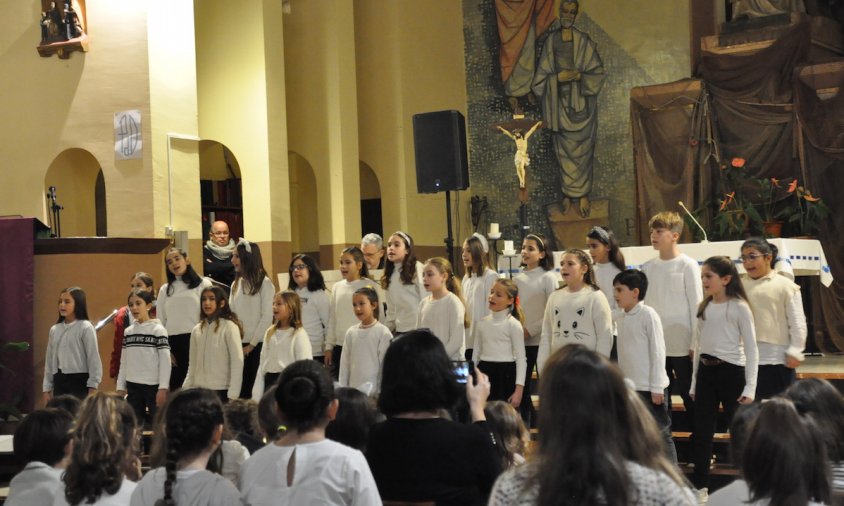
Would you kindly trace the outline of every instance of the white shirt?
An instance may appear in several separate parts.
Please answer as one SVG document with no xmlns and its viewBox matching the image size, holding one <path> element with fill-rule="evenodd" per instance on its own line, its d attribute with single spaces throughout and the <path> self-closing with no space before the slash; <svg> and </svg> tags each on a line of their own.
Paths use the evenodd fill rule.
<svg viewBox="0 0 844 506">
<path fill-rule="evenodd" d="M 597 283 L 602 292 L 605 296 L 610 307 L 613 318 L 613 335 L 618 335 L 617 324 L 616 326 L 615 318 L 620 315 L 621 311 L 618 307 L 614 294 L 614 287 L 613 282 L 615 278 L 621 271 L 615 264 L 608 262 L 603 264 L 597 263 L 593 264 L 593 269 Z"/>
<path fill-rule="evenodd" d="M 525 343 L 528 346 L 539 346 L 544 315 L 548 299 L 552 293 L 558 289 L 561 279 L 558 273 L 553 270 L 546 271 L 540 267 L 523 271 L 515 276 L 513 280 L 518 286 L 520 302 L 525 318 L 525 326 L 530 337 Z"/>
<path fill-rule="evenodd" d="M 311 291 L 306 288 L 296 288 L 296 292 L 300 298 L 302 311 L 302 325 L 309 337 L 313 353 L 315 357 L 321 357 L 326 344 L 326 332 L 329 324 L 330 306 L 330 300 L 328 292 L 324 290 Z"/>
<path fill-rule="evenodd" d="M 807 335 L 807 327 L 800 288 L 789 279 L 773 271 L 758 279 L 752 279 L 747 276 L 742 276 L 742 283 L 753 311 L 760 365 L 786 364 L 786 355 L 802 361 Z"/>
<path fill-rule="evenodd" d="M 213 286 L 211 280 L 204 276 L 199 285 L 192 289 L 178 277 L 173 283 L 173 291 L 172 295 L 167 294 L 169 283 L 164 285 L 160 288 L 156 305 L 156 315 L 166 329 L 169 336 L 188 334 L 192 332 L 194 326 L 200 322 L 200 299 L 203 289 Z"/>
<path fill-rule="evenodd" d="M 29 462 L 18 474 L 13 477 L 9 485 L 9 494 L 5 502 L 5 506 L 25 506 L 51 504 L 58 489 L 64 490 L 61 480 L 64 469 L 57 469 L 42 462 Z"/>
<path fill-rule="evenodd" d="M 191 334 L 190 341 L 188 370 L 182 388 L 201 387 L 213 390 L 227 390 L 227 396 L 230 400 L 239 398 L 242 382 L 242 374 L 244 359 L 239 329 L 233 321 L 223 318 L 210 322 L 205 320 L 195 326 Z"/>
<path fill-rule="evenodd" d="M 750 491 L 747 482 L 739 477 L 728 485 L 708 496 L 707 506 L 734 506 L 738 505 L 759 506 L 766 506 L 770 503 L 770 499 L 761 499 L 755 502 L 749 502 L 750 498 Z M 805 506 L 823 506 L 822 503 L 810 501 Z"/>
<path fill-rule="evenodd" d="M 657 257 L 642 265 L 642 270 L 648 278 L 648 288 L 645 300 L 646 304 L 656 310 L 661 319 L 666 345 L 666 355 L 670 357 L 688 356 L 695 324 L 697 309 L 702 299 L 701 270 L 696 261 L 683 253 L 670 260 L 662 260 Z"/>
<path fill-rule="evenodd" d="M 252 394 L 253 400 L 260 401 L 264 391 L 264 376 L 268 373 L 280 373 L 289 365 L 297 360 L 312 359 L 312 352 L 308 335 L 302 327 L 295 329 L 290 327 L 286 329 L 271 328 L 268 332 L 268 336 L 261 351 L 259 368 L 257 372 Z"/>
<path fill-rule="evenodd" d="M 372 326 L 364 328 L 361 324 L 350 327 L 347 331 L 344 342 L 339 371 L 339 382 L 341 386 L 357 388 L 368 395 L 372 395 L 380 391 L 380 378 L 384 357 L 392 339 L 392 334 L 387 327 L 376 320 Z M 368 389 L 360 388 L 368 383 L 372 386 Z"/>
<path fill-rule="evenodd" d="M 88 503 L 84 501 L 79 505 L 94 506 L 129 506 L 132 494 L 138 484 L 129 480 L 124 477 L 121 482 L 120 487 L 114 495 L 105 493 L 97 498 L 94 503 Z M 53 506 L 70 506 L 65 497 L 65 487 L 63 482 L 55 492 Z"/>
<path fill-rule="evenodd" d="M 61 322 L 52 326 L 49 333 L 45 362 L 45 368 L 42 389 L 45 393 L 53 391 L 53 376 L 60 369 L 64 374 L 85 373 L 90 374 L 86 386 L 96 390 L 102 378 L 102 366 L 94 326 L 87 320 L 75 320 L 70 323 Z"/>
<path fill-rule="evenodd" d="M 240 486 L 244 502 L 251 506 L 273 506 L 281 504 L 300 505 L 381 505 L 381 500 L 375 482 L 366 460 L 361 452 L 330 440 L 326 439 L 318 442 L 288 446 L 282 446 L 272 443 L 261 449 L 245 462 L 242 468 Z M 295 455 L 295 470 L 291 485 L 287 486 L 288 464 Z"/>
<path fill-rule="evenodd" d="M 411 284 L 404 284 L 400 279 L 401 264 L 394 264 L 395 268 L 390 278 L 390 284 L 386 291 L 387 311 L 385 323 L 389 328 L 394 328 L 396 332 L 406 332 L 417 328 L 419 303 L 427 295 L 422 281 L 423 277 L 423 266 L 422 262 L 417 262 L 415 275 Z"/>
<path fill-rule="evenodd" d="M 499 278 L 498 274 L 493 270 L 486 267 L 482 275 L 478 276 L 473 273 L 468 273 L 463 277 L 462 284 L 463 295 L 466 302 L 466 311 L 469 316 L 470 326 L 466 333 L 466 349 L 472 349 L 474 345 L 474 325 L 490 313 L 488 302 L 488 298 L 493 285 Z"/>
<path fill-rule="evenodd" d="M 660 319 L 656 311 L 640 302 L 628 312 L 624 312 L 622 317 L 617 321 L 618 327 L 618 364 L 624 376 L 633 382 L 637 391 L 645 391 L 661 395 L 670 383 L 665 368 L 665 344 Z"/>
<path fill-rule="evenodd" d="M 176 472 L 176 480 L 173 486 L 172 496 L 176 504 L 182 506 L 236 506 L 241 504 L 239 492 L 233 483 L 222 476 L 206 470 L 185 470 Z M 131 506 L 154 506 L 158 500 L 162 499 L 164 494 L 164 483 L 166 479 L 166 468 L 160 467 L 151 470 L 141 479 L 131 498 Z"/>
<path fill-rule="evenodd" d="M 474 361 L 477 365 L 480 361 L 491 362 L 516 362 L 516 385 L 524 385 L 524 379 L 526 375 L 526 359 L 524 343 L 524 330 L 519 320 L 512 316 L 509 308 L 502 311 L 494 311 L 476 324 L 476 352 L 473 356 Z"/>
<path fill-rule="evenodd" d="M 272 311 L 272 304 L 275 292 L 275 288 L 270 278 L 264 277 L 260 289 L 255 295 L 248 294 L 248 283 L 242 278 L 236 281 L 232 288 L 230 299 L 230 307 L 237 316 L 243 327 L 242 343 L 254 346 L 262 342 L 267 329 L 272 323 L 273 316 Z"/>
<path fill-rule="evenodd" d="M 695 394 L 696 381 L 700 354 L 706 354 L 735 365 L 745 367 L 745 386 L 741 395 L 751 399 L 755 398 L 758 367 L 758 357 L 752 311 L 747 303 L 739 299 L 730 298 L 726 302 L 720 303 L 710 302 L 704 311 L 703 318 L 698 320 L 694 350 L 693 371 L 690 393 Z"/>
<path fill-rule="evenodd" d="M 541 371 L 545 361 L 558 349 L 568 344 L 576 343 L 581 344 L 609 358 L 612 345 L 612 325 L 610 309 L 605 297 L 601 292 L 588 285 L 575 292 L 570 292 L 568 287 L 560 288 L 549 297 L 544 316 L 536 370 Z"/>
<path fill-rule="evenodd" d="M 446 296 L 436 300 L 430 295 L 426 297 L 419 303 L 418 320 L 415 328 L 427 328 L 444 343 L 446 352 L 451 360 L 463 360 L 465 348 L 465 308 L 461 299 L 451 292 L 447 292 Z"/>
<path fill-rule="evenodd" d="M 157 319 L 150 319 L 140 324 L 136 321 L 124 331 L 119 371 L 117 379 L 117 390 L 126 390 L 126 381 L 147 385 L 158 385 L 162 388 L 169 388 L 169 381 L 171 373 L 170 347 L 166 331 Z"/>
<path fill-rule="evenodd" d="M 329 323 L 325 346 L 325 351 L 331 351 L 334 346 L 342 346 L 343 341 L 347 330 L 358 323 L 358 320 L 354 313 L 352 301 L 354 292 L 361 288 L 370 286 L 375 290 L 375 282 L 367 278 L 363 278 L 350 282 L 344 279 L 338 282 L 333 286 L 330 300 Z"/>
</svg>

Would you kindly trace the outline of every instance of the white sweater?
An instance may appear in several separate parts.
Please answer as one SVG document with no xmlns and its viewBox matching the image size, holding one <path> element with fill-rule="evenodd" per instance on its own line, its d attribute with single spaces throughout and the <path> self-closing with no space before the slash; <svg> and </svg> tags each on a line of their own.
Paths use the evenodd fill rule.
<svg viewBox="0 0 844 506">
<path fill-rule="evenodd" d="M 446 352 L 452 360 L 463 360 L 465 348 L 465 329 L 464 324 L 465 308 L 463 302 L 455 294 L 448 292 L 446 296 L 435 301 L 431 295 L 426 297 L 419 303 L 418 320 L 416 328 L 427 328 L 444 343 Z"/>
<path fill-rule="evenodd" d="M 117 381 L 117 390 L 125 391 L 127 382 L 149 385 L 159 385 L 160 389 L 168 389 L 171 370 L 170 348 L 167 333 L 158 319 L 151 319 L 141 323 L 136 321 L 125 329 Z"/>
<path fill-rule="evenodd" d="M 524 343 L 524 331 L 520 322 L 510 314 L 510 309 L 492 313 L 476 323 L 476 351 L 473 355 L 473 360 L 477 365 L 480 361 L 493 362 L 516 362 L 516 385 L 523 385 L 526 371 L 526 357 Z"/>
<path fill-rule="evenodd" d="M 227 390 L 227 398 L 232 399 L 239 398 L 242 381 L 242 373 L 244 361 L 240 333 L 237 326 L 233 321 L 226 319 L 219 319 L 212 322 L 206 320 L 196 325 L 191 333 L 188 370 L 182 388 L 200 387 L 216 390 Z"/>
<path fill-rule="evenodd" d="M 417 328 L 419 303 L 426 295 L 426 291 L 422 282 L 423 276 L 423 266 L 422 262 L 417 262 L 415 275 L 411 284 L 403 284 L 400 278 L 401 264 L 395 264 L 395 269 L 390 278 L 390 284 L 386 291 L 387 311 L 385 323 L 389 328 L 394 328 L 396 332 L 406 332 Z"/>
<path fill-rule="evenodd" d="M 325 346 L 325 351 L 331 351 L 334 346 L 342 346 L 343 341 L 347 330 L 358 323 L 358 320 L 354 313 L 352 302 L 354 292 L 359 289 L 365 287 L 370 286 L 375 290 L 375 282 L 367 278 L 363 278 L 350 282 L 345 279 L 338 282 L 333 286 L 330 298 L 329 323 Z"/>
<path fill-rule="evenodd" d="M 236 281 L 232 288 L 230 299 L 230 305 L 232 310 L 237 316 L 243 327 L 243 334 L 242 343 L 254 346 L 262 342 L 266 329 L 271 325 L 273 317 L 272 310 L 272 304 L 275 292 L 275 288 L 270 278 L 264 277 L 260 289 L 255 295 L 248 294 L 248 283 L 242 278 Z"/>
<path fill-rule="evenodd" d="M 309 337 L 313 353 L 315 357 L 321 357 L 326 344 L 326 333 L 329 325 L 330 315 L 330 300 L 329 293 L 325 290 L 311 291 L 306 288 L 296 288 L 296 292 L 300 298 L 302 310 L 302 325 Z"/>
<path fill-rule="evenodd" d="M 698 320 L 696 328 L 692 381 L 689 393 L 695 394 L 697 372 L 700 366 L 699 359 L 702 354 L 710 355 L 734 365 L 745 367 L 745 385 L 742 395 L 751 399 L 755 398 L 758 367 L 758 357 L 752 311 L 747 303 L 739 299 L 730 298 L 727 302 L 721 303 L 710 302 L 704 311 L 703 318 Z"/>
<path fill-rule="evenodd" d="M 548 299 L 554 291 L 558 289 L 560 280 L 559 274 L 553 270 L 546 271 L 540 267 L 532 269 L 523 271 L 515 276 L 513 280 L 517 285 L 519 292 L 520 304 L 525 316 L 525 326 L 530 337 L 525 342 L 525 346 L 539 346 L 544 314 Z"/>
<path fill-rule="evenodd" d="M 282 446 L 272 443 L 259 450 L 243 464 L 241 475 L 240 488 L 245 503 L 251 506 L 302 505 L 353 505 L 368 506 L 382 504 L 377 487 L 366 460 L 361 452 L 336 442 L 326 439 L 321 441 L 290 446 Z M 295 455 L 295 469 L 291 485 L 287 486 L 289 464 Z"/>
<path fill-rule="evenodd" d="M 176 280 L 172 283 L 174 292 L 170 295 L 166 295 L 169 284 L 165 284 L 160 288 L 156 305 L 156 315 L 166 329 L 169 336 L 191 333 L 193 329 L 200 321 L 200 299 L 202 291 L 212 285 L 211 279 L 203 277 L 199 285 L 191 290 L 178 276 Z"/>
<path fill-rule="evenodd" d="M 537 362 L 537 370 L 541 371 L 545 361 L 558 349 L 568 344 L 579 343 L 609 358 L 612 345 L 612 324 L 609 306 L 603 293 L 587 285 L 575 292 L 570 292 L 567 286 L 553 293 L 549 298 L 544 317 Z"/>
<path fill-rule="evenodd" d="M 755 280 L 745 276 L 741 279 L 747 294 L 748 300 L 753 309 L 755 331 L 760 358 L 760 365 L 785 364 L 786 355 L 803 361 L 803 351 L 806 342 L 807 326 L 800 291 L 800 287 L 787 278 L 773 271 L 768 275 Z"/>
<path fill-rule="evenodd" d="M 660 318 L 654 309 L 647 306 L 641 301 L 635 307 L 628 312 L 623 312 L 623 316 L 618 321 L 618 364 L 624 376 L 633 382 L 637 391 L 645 391 L 661 395 L 670 383 L 665 368 L 665 345 Z"/>
<path fill-rule="evenodd" d="M 490 314 L 488 302 L 488 298 L 493 285 L 499 278 L 498 274 L 490 268 L 486 268 L 481 276 L 467 273 L 463 278 L 462 283 L 462 287 L 464 298 L 466 302 L 466 311 L 469 316 L 470 326 L 466 333 L 466 348 L 471 350 L 474 346 L 474 330 L 475 324 L 486 316 Z"/>
<path fill-rule="evenodd" d="M 644 302 L 655 310 L 661 319 L 666 345 L 666 356 L 671 357 L 687 356 L 691 345 L 697 310 L 702 298 L 701 271 L 696 261 L 685 254 L 681 254 L 670 260 L 662 260 L 657 257 L 643 264 L 642 269 L 648 280 L 648 289 Z"/>
<path fill-rule="evenodd" d="M 357 388 L 372 396 L 380 391 L 380 378 L 384 357 L 392 339 L 392 335 L 388 328 L 376 320 L 372 326 L 365 328 L 360 324 L 350 327 L 347 331 L 344 342 L 339 371 L 339 382 L 341 386 Z M 372 388 L 367 391 L 360 387 L 366 383 L 370 383 Z"/>
<path fill-rule="evenodd" d="M 172 494 L 176 504 L 182 506 L 229 506 L 241 504 L 238 490 L 231 482 L 224 477 L 206 470 L 185 470 L 177 472 Z M 164 496 L 164 485 L 167 475 L 165 467 L 160 467 L 151 470 L 141 479 L 131 497 L 131 506 L 153 506 Z"/>
<path fill-rule="evenodd" d="M 595 263 L 593 267 L 597 283 L 602 292 L 606 297 L 611 310 L 616 310 L 618 307 L 614 295 L 614 290 L 613 281 L 615 278 L 621 271 L 616 265 L 610 262 L 608 262 L 603 264 Z"/>
<path fill-rule="evenodd" d="M 42 385 L 44 393 L 53 391 L 53 376 L 60 369 L 64 374 L 89 373 L 87 384 L 88 388 L 96 389 L 102 378 L 102 365 L 99 353 L 95 329 L 89 320 L 75 320 L 70 323 L 61 322 L 52 326 L 49 333 L 45 363 L 44 376 Z"/>
<path fill-rule="evenodd" d="M 295 329 L 291 327 L 284 329 L 270 327 L 265 338 L 265 343 L 261 351 L 260 362 L 252 392 L 252 399 L 259 402 L 265 390 L 264 377 L 266 373 L 281 373 L 285 367 L 296 361 L 306 359 L 313 359 L 309 336 L 302 327 Z"/>
</svg>

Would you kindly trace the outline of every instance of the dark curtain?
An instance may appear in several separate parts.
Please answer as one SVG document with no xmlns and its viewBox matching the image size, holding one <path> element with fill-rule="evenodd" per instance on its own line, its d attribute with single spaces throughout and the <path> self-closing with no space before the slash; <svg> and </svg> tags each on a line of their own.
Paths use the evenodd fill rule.
<svg viewBox="0 0 844 506">
<path fill-rule="evenodd" d="M 0 237 L 5 238 L 0 249 L 0 326 L 0 344 L 16 341 L 24 341 L 30 344 L 30 350 L 25 352 L 5 351 L 0 354 L 0 362 L 9 369 L 0 369 L 0 402 L 10 404 L 25 412 L 31 411 L 33 407 L 32 397 L 34 376 L 34 363 L 32 355 L 33 336 L 34 288 L 34 232 L 35 220 L 28 218 L 0 218 Z"/>
<path fill-rule="evenodd" d="M 713 143 L 710 107 L 700 81 L 689 79 L 665 85 L 634 88 L 631 93 L 631 117 L 637 184 L 637 222 L 639 226 L 639 240 L 641 244 L 649 244 L 649 231 L 645 225 L 651 216 L 666 209 L 677 209 L 677 202 L 682 201 L 692 210 L 696 203 L 706 200 L 711 191 L 711 170 L 703 168 L 717 166 L 717 144 Z"/>
<path fill-rule="evenodd" d="M 817 284 L 813 291 L 814 311 L 821 317 L 817 324 L 815 337 L 822 351 L 844 350 L 844 201 L 841 197 L 841 190 L 844 185 L 844 65 L 842 65 L 838 84 L 839 90 L 835 97 L 822 101 L 817 95 L 814 87 L 801 80 L 795 71 L 794 89 L 798 122 L 802 136 L 803 156 L 809 187 L 828 204 L 831 212 L 819 232 L 819 237 L 834 277 L 834 283 L 828 288 Z"/>
</svg>

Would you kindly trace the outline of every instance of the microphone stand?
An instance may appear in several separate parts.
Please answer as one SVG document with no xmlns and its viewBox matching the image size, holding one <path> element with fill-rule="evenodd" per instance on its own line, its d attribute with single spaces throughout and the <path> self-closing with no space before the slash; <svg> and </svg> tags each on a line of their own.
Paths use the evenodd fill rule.
<svg viewBox="0 0 844 506">
<path fill-rule="evenodd" d="M 61 237 L 60 212 L 65 208 L 57 203 L 56 190 L 56 186 L 49 186 L 47 195 L 51 202 L 52 221 L 53 229 L 51 235 L 56 238 Z"/>
<path fill-rule="evenodd" d="M 682 201 L 678 201 L 679 206 L 684 210 L 686 214 L 696 225 L 703 235 L 703 239 L 700 243 L 709 243 L 708 238 L 705 230 L 694 216 L 686 207 Z"/>
</svg>

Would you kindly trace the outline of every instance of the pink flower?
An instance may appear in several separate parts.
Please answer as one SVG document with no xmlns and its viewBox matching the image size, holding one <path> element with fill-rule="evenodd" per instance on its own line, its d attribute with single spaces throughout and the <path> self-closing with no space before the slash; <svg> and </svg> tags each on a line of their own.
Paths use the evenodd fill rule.
<svg viewBox="0 0 844 506">
<path fill-rule="evenodd" d="M 746 161 L 745 159 L 738 157 L 732 158 L 731 165 L 736 168 L 741 168 L 745 165 Z"/>
<path fill-rule="evenodd" d="M 798 182 L 795 178 L 790 184 L 787 189 L 788 194 L 789 193 L 793 193 L 796 190 L 798 185 Z"/>
</svg>

